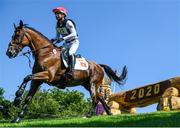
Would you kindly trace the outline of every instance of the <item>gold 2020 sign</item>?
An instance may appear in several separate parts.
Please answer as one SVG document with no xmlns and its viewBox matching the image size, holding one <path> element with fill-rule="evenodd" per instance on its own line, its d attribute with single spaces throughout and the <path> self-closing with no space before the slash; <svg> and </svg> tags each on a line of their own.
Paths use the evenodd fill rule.
<svg viewBox="0 0 180 128">
<path fill-rule="evenodd" d="M 128 102 L 136 102 L 138 100 L 146 99 L 152 97 L 158 96 L 162 94 L 170 85 L 170 84 L 166 82 L 168 81 L 163 81 L 163 82 L 156 84 L 154 84 L 150 85 L 135 89 L 131 90 L 126 92 L 125 101 Z"/>
</svg>

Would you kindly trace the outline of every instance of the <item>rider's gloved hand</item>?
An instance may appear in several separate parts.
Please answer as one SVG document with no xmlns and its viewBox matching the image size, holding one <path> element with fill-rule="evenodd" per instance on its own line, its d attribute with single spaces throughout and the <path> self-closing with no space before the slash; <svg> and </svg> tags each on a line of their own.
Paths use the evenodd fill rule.
<svg viewBox="0 0 180 128">
<path fill-rule="evenodd" d="M 49 40 L 53 43 L 56 39 L 51 38 L 53 39 Z"/>
<path fill-rule="evenodd" d="M 59 40 L 55 39 L 51 39 L 51 42 L 55 44 L 62 42 L 64 39 L 62 38 L 57 39 Z"/>
<path fill-rule="evenodd" d="M 63 38 L 59 38 L 57 42 L 62 42 L 64 39 Z"/>
</svg>

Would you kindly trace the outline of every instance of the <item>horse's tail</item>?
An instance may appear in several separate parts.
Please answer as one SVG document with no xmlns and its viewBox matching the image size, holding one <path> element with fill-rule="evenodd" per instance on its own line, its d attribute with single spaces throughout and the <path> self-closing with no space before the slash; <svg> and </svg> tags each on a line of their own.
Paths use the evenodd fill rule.
<svg viewBox="0 0 180 128">
<path fill-rule="evenodd" d="M 102 64 L 98 64 L 102 67 L 103 67 L 107 75 L 110 79 L 115 81 L 116 82 L 120 85 L 123 85 L 125 83 L 127 74 L 127 70 L 126 66 L 124 66 L 122 72 L 120 76 L 116 76 L 118 75 L 107 65 Z"/>
</svg>

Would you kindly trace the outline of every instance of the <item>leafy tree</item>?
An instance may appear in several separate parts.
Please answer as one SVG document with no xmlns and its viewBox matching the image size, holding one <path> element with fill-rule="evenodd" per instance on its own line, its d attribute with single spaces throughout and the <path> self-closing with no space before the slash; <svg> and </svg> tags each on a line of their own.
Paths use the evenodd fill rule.
<svg viewBox="0 0 180 128">
<path fill-rule="evenodd" d="M 4 99 L 1 103 L 3 107 L 3 110 L 1 111 L 2 115 L 2 118 L 7 119 L 11 119 L 15 117 L 13 116 L 15 116 L 18 109 L 18 108 L 15 107 L 11 101 L 7 100 Z"/>
<path fill-rule="evenodd" d="M 15 109 L 16 110 L 12 103 L 13 102 L 9 102 L 11 101 L 5 99 L 3 95 L 4 95 L 4 91 L 5 92 L 3 88 L 0 88 L 0 109 L 1 107 L 0 112 L 0 119 L 4 118 L 5 119 L 12 119 L 10 118 L 14 117 L 15 113 Z"/>
<path fill-rule="evenodd" d="M 80 92 L 74 90 L 72 91 L 67 90 L 69 89 L 64 90 L 56 89 L 58 88 L 54 88 L 51 90 L 39 90 L 35 95 L 33 98 L 32 102 L 29 104 L 25 118 L 46 118 L 59 117 L 63 118 L 66 117 L 81 116 L 88 111 L 91 104 L 89 98 L 88 100 L 84 99 L 84 94 Z M 20 111 L 20 107 L 15 107 L 11 101 L 5 99 L 3 95 L 5 93 L 4 92 L 3 88 L 0 88 L 0 105 L 4 106 L 3 107 L 3 108 L 0 112 L 0 119 L 13 119 Z M 26 96 L 28 92 L 26 91 L 24 95 L 23 96 L 23 103 Z"/>
<path fill-rule="evenodd" d="M 59 111 L 59 105 L 57 101 L 50 96 L 49 91 L 44 90 L 42 91 L 37 92 L 32 101 L 32 102 L 28 108 L 27 114 L 26 118 L 37 118 L 52 117 L 57 115 Z"/>
<path fill-rule="evenodd" d="M 0 87 L 0 100 L 1 102 L 4 98 L 4 96 L 3 96 L 5 91 L 4 90 L 4 89 Z"/>
<path fill-rule="evenodd" d="M 78 91 L 72 90 L 74 91 L 69 91 L 68 89 L 64 91 L 60 90 L 56 88 L 55 88 L 51 90 L 51 93 L 52 97 L 56 99 L 57 102 L 58 100 L 59 106 L 59 116 L 80 116 L 84 114 L 84 113 L 88 111 L 89 107 L 89 103 L 84 99 L 84 94 Z"/>
<path fill-rule="evenodd" d="M 56 88 L 51 89 L 53 90 L 46 90 L 38 91 L 34 97 L 33 98 L 32 102 L 28 108 L 27 115 L 26 113 L 26 118 L 44 118 L 59 117 L 63 118 L 64 117 L 81 116 L 86 112 L 89 110 L 90 103 L 84 99 L 84 94 L 80 92 L 76 91 L 69 91 L 68 89 L 64 91 L 61 90 Z"/>
</svg>

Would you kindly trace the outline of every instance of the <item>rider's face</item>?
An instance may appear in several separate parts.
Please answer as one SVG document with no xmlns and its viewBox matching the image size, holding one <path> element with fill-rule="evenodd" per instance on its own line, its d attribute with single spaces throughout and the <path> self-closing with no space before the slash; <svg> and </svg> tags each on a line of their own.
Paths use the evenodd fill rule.
<svg viewBox="0 0 180 128">
<path fill-rule="evenodd" d="M 56 12 L 55 15 L 57 20 L 62 20 L 64 18 L 64 14 L 60 12 Z"/>
</svg>

